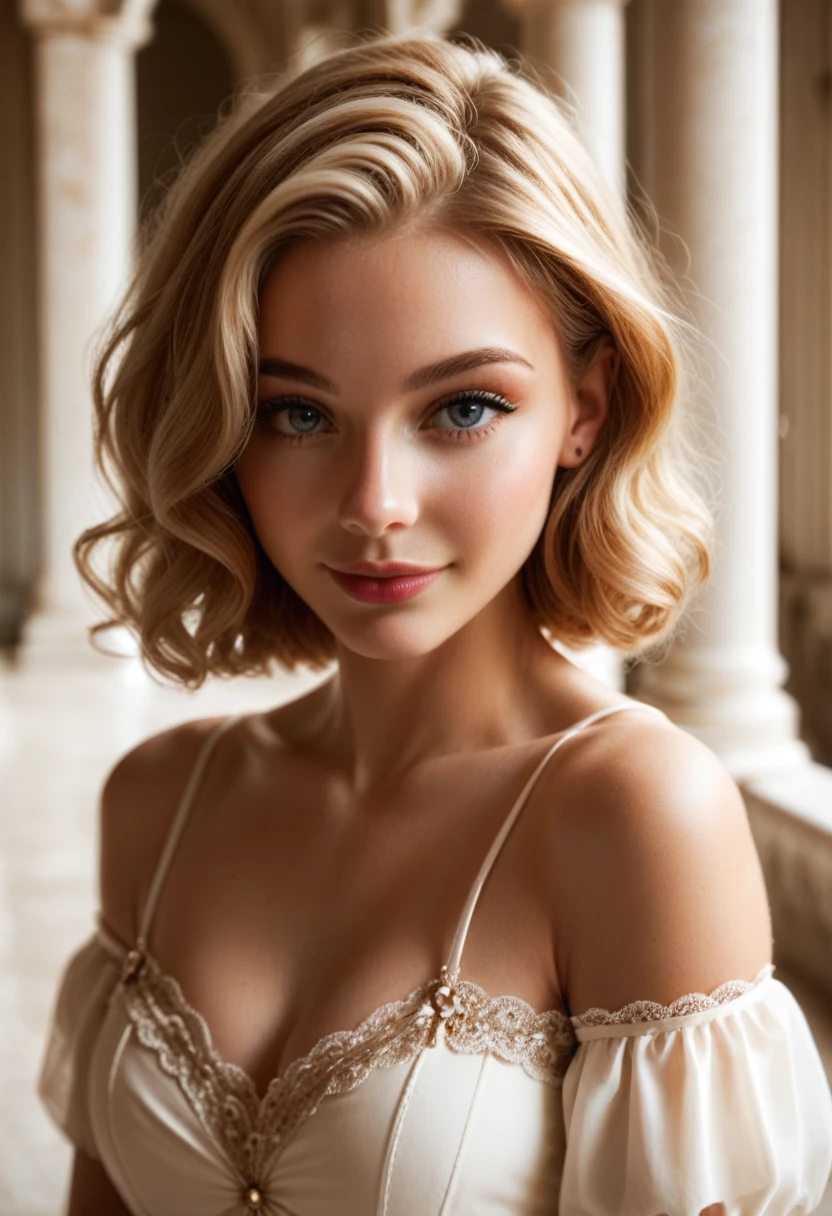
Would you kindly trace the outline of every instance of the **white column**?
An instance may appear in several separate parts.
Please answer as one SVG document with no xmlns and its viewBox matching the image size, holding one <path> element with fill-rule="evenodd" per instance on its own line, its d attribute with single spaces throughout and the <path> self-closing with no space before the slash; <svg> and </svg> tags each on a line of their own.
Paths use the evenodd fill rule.
<svg viewBox="0 0 832 1216">
<path fill-rule="evenodd" d="M 284 0 L 284 12 L 290 32 L 287 40 L 292 57 L 303 66 L 310 66 L 329 51 L 351 43 L 353 32 L 375 27 L 394 34 L 404 34 L 416 29 L 443 33 L 461 22 L 462 0 L 352 0 L 348 3 L 323 4 L 309 0 Z"/>
<path fill-rule="evenodd" d="M 135 223 L 136 190 L 134 50 L 148 35 L 146 24 L 132 16 L 98 16 L 77 4 L 24 2 L 21 14 L 35 36 L 39 261 L 40 430 L 42 517 L 42 570 L 28 636 L 30 646 L 46 639 L 84 642 L 84 627 L 95 615 L 72 563 L 71 547 L 81 530 L 112 512 L 110 497 L 93 477 L 91 375 L 94 337 L 126 282 Z"/>
<path fill-rule="evenodd" d="M 722 498 L 713 577 L 705 594 L 696 602 L 687 631 L 661 666 L 644 666 L 640 693 L 710 745 L 738 779 L 807 759 L 807 751 L 797 738 L 797 708 L 781 686 L 788 672 L 777 646 L 777 546 L 778 50 L 778 0 L 650 0 L 644 67 L 650 78 L 645 185 L 660 217 L 669 261 L 693 286 L 688 299 L 695 323 L 703 333 L 701 379 L 716 420 L 715 444 Z"/>
<path fill-rule="evenodd" d="M 624 9 L 628 0 L 504 0 L 505 7 L 519 15 L 521 23 L 520 50 L 548 81 L 551 87 L 574 102 L 583 139 L 605 177 L 623 196 L 625 188 L 625 89 Z"/>
<path fill-rule="evenodd" d="M 520 17 L 520 50 L 553 91 L 567 98 L 576 108 L 577 125 L 583 140 L 602 174 L 624 200 L 625 187 L 625 49 L 623 13 L 627 0 L 503 0 L 505 7 Z M 620 660 L 614 650 L 602 644 L 579 652 L 558 646 L 573 662 L 617 689 L 623 689 L 624 679 Z"/>
<path fill-rule="evenodd" d="M 462 0 L 370 0 L 369 13 L 371 20 L 382 24 L 387 31 L 394 34 L 404 34 L 413 29 L 428 29 L 441 34 L 461 22 Z M 366 19 L 366 13 L 360 12 L 361 19 Z M 364 7 L 359 3 L 359 11 Z"/>
</svg>

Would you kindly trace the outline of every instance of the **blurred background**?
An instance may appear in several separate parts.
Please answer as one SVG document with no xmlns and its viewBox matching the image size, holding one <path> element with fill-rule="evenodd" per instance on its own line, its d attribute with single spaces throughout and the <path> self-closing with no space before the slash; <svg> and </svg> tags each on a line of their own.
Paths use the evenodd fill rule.
<svg viewBox="0 0 832 1216">
<path fill-rule="evenodd" d="M 35 1216 L 62 1210 L 70 1152 L 36 1101 L 34 1083 L 60 967 L 94 924 L 97 793 L 112 762 L 142 737 L 182 719 L 278 704 L 326 678 L 329 673 L 212 683 L 193 695 L 167 689 L 150 679 L 134 656 L 104 658 L 90 650 L 84 631 L 96 614 L 70 562 L 70 545 L 82 528 L 108 514 L 109 501 L 91 466 L 91 341 L 126 280 L 138 221 L 152 210 L 184 158 L 241 91 L 295 63 L 310 62 L 360 29 L 467 31 L 510 57 L 523 53 L 543 79 L 568 102 L 602 173 L 656 233 L 698 331 L 695 404 L 712 438 L 720 499 L 715 576 L 664 661 L 626 666 L 605 647 L 575 657 L 618 687 L 657 705 L 721 756 L 743 791 L 770 893 L 778 977 L 792 989 L 806 1013 L 832 1082 L 832 30 L 829 0 L 158 0 L 0 0 L 0 884 L 0 1213 Z"/>
</svg>

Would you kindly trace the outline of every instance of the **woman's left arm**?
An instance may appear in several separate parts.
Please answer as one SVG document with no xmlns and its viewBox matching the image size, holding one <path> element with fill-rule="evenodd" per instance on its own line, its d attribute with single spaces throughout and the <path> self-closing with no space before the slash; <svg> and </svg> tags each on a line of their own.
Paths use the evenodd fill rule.
<svg viewBox="0 0 832 1216">
<path fill-rule="evenodd" d="M 740 792 L 718 759 L 704 745 L 678 729 L 640 723 L 610 734 L 588 751 L 584 780 L 573 787 L 585 791 L 569 810 L 569 827 L 560 840 L 571 860 L 565 986 L 579 1044 L 564 1078 L 562 1097 L 567 1142 L 559 1216 L 660 1212 L 675 1216 L 794 1216 L 815 1210 L 832 1171 L 832 1095 L 804 1014 L 788 989 L 773 977 L 771 920 L 763 874 Z"/>
</svg>

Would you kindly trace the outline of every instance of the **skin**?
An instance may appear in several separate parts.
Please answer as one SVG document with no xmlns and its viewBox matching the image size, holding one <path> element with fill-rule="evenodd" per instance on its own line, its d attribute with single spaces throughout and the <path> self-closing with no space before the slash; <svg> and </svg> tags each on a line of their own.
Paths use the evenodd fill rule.
<svg viewBox="0 0 832 1216">
<path fill-rule="evenodd" d="M 312 407 L 313 414 L 275 413 L 261 417 L 235 471 L 258 537 L 273 564 L 336 636 L 339 676 L 333 680 L 318 728 L 353 792 L 365 794 L 428 757 L 521 740 L 535 732 L 535 703 L 547 700 L 565 664 L 535 629 L 520 598 L 517 576 L 545 524 L 556 469 L 586 459 L 602 428 L 617 355 L 609 344 L 579 387 L 571 387 L 555 330 L 536 297 L 494 251 L 443 230 L 395 232 L 381 239 L 337 240 L 295 246 L 272 270 L 261 293 L 259 327 L 261 360 L 284 360 L 311 369 L 335 383 L 338 392 L 312 388 L 290 375 L 261 374 L 257 393 L 260 409 L 293 395 Z M 365 605 L 350 598 L 332 579 L 325 566 L 362 559 L 400 559 L 445 568 L 440 578 L 413 600 L 394 606 Z M 454 355 L 498 347 L 515 358 L 480 365 L 408 392 L 404 385 L 410 375 Z M 498 394 L 514 408 L 509 415 L 488 407 L 467 412 L 440 407 L 441 400 L 464 389 Z"/>
<path fill-rule="evenodd" d="M 401 231 L 379 238 L 333 240 L 294 247 L 270 270 L 260 298 L 260 359 L 290 361 L 334 383 L 327 390 L 271 368 L 258 379 L 258 407 L 264 411 L 235 470 L 255 529 L 269 559 L 336 636 L 339 673 L 312 692 L 267 714 L 249 715 L 223 738 L 166 880 L 153 922 L 149 949 L 205 1019 L 220 1057 L 247 1071 L 259 1092 L 326 1034 L 355 1026 L 373 1010 L 438 974 L 467 889 L 516 796 L 560 732 L 597 709 L 629 702 L 551 648 L 531 623 L 518 594 L 518 574 L 545 522 L 554 473 L 587 457 L 602 430 L 616 367 L 615 350 L 605 346 L 579 384 L 570 383 L 554 326 L 537 298 L 491 248 L 442 230 Z M 492 994 L 512 992 L 539 1010 L 619 1009 L 641 998 L 668 1004 L 686 991 L 710 992 L 727 978 L 752 978 L 772 954 L 765 886 L 741 797 L 717 758 L 693 737 L 648 713 L 629 712 L 587 728 L 548 763 L 485 886 L 466 944 L 463 971 Z M 102 920 L 126 948 L 134 942 L 155 867 L 194 760 L 213 722 L 200 720 L 156 735 L 128 753 L 110 774 L 102 795 L 100 872 Z M 358 603 L 339 589 L 324 566 L 361 559 L 402 559 L 445 568 L 417 598 L 392 607 Z M 102 1165 L 76 1152 L 68 1214 L 126 1212 Z M 522 361 L 485 363 L 408 391 L 407 377 L 452 356 L 486 347 L 509 350 Z M 442 400 L 463 390 L 500 394 L 514 412 L 449 410 Z M 274 413 L 288 396 L 303 398 L 307 413 Z M 277 437 L 306 427 L 316 434 L 298 444 Z M 454 438 L 468 420 L 484 433 Z M 725 1213 L 714 1203 L 701 1216 Z"/>
</svg>

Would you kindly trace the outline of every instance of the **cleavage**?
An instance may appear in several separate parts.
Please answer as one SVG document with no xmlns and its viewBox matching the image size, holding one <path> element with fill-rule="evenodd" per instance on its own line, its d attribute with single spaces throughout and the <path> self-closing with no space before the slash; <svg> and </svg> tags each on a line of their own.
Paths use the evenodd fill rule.
<svg viewBox="0 0 832 1216">
<path fill-rule="evenodd" d="M 486 803 L 480 781 L 463 791 L 454 812 L 442 819 L 407 809 L 386 819 L 386 831 L 363 831 L 328 820 L 327 807 L 308 798 L 304 807 L 287 798 L 286 813 L 275 818 L 273 799 L 268 807 L 246 806 L 246 821 L 229 837 L 228 819 L 214 809 L 189 823 L 167 874 L 148 937 L 148 947 L 162 971 L 176 980 L 186 1001 L 206 1021 L 217 1055 L 245 1071 L 262 1097 L 269 1082 L 331 1032 L 351 1031 L 384 1003 L 401 1000 L 437 975 L 446 960 L 469 887 L 528 771 L 529 764 L 510 781 L 497 780 Z M 563 1009 L 547 926 L 541 923 L 540 902 L 518 874 L 525 820 L 522 815 L 482 893 L 470 931 L 461 973 L 494 995 L 518 995 L 538 1010 Z M 419 806 L 436 806 L 423 793 Z"/>
</svg>

